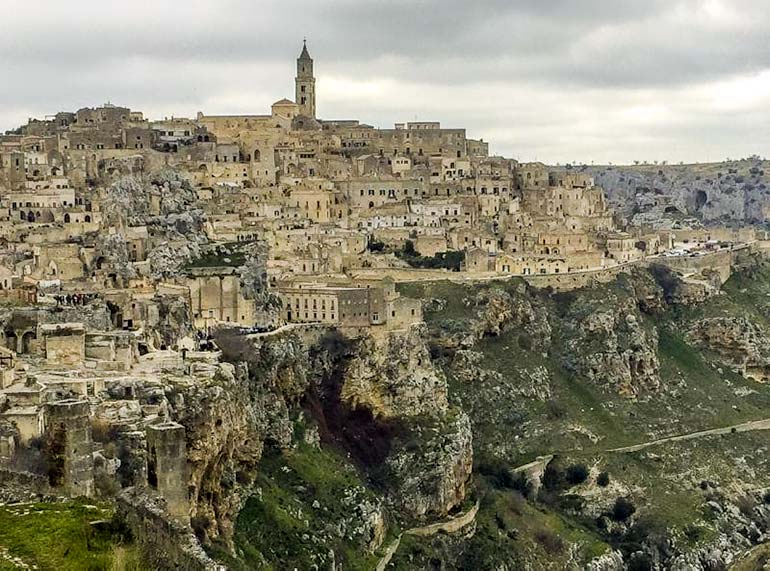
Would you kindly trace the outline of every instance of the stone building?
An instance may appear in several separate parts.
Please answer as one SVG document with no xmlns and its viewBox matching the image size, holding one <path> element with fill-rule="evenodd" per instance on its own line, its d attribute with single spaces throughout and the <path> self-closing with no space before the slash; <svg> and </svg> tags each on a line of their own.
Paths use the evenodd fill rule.
<svg viewBox="0 0 770 571">
<path fill-rule="evenodd" d="M 314 119 L 316 118 L 316 107 L 315 80 L 313 66 L 313 61 L 308 52 L 306 42 L 303 42 L 303 47 L 300 55 L 297 61 L 297 72 L 295 80 L 295 99 L 296 103 L 299 107 L 299 114 Z"/>
<path fill-rule="evenodd" d="M 419 301 L 401 297 L 395 290 L 395 286 L 393 280 L 385 280 L 379 283 L 329 284 L 295 282 L 280 285 L 275 289 L 283 305 L 283 317 L 287 323 L 319 323 L 349 327 L 385 326 L 392 328 L 399 328 L 422 321 L 421 305 Z"/>
</svg>

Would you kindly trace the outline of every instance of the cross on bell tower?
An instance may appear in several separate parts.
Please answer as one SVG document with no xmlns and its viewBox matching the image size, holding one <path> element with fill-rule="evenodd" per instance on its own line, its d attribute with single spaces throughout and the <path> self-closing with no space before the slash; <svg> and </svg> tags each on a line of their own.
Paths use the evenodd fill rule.
<svg viewBox="0 0 770 571">
<path fill-rule="evenodd" d="M 300 55 L 297 61 L 297 72 L 295 80 L 295 102 L 300 106 L 300 114 L 314 118 L 316 117 L 315 86 L 315 79 L 313 73 L 313 60 L 310 56 L 306 46 L 306 39 L 303 39 L 303 47 Z"/>
</svg>

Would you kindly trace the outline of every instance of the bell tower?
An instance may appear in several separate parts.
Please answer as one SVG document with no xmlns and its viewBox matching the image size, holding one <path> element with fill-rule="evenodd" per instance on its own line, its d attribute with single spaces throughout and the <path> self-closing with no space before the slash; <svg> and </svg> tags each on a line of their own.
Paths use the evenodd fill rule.
<svg viewBox="0 0 770 571">
<path fill-rule="evenodd" d="M 313 73 L 313 61 L 308 52 L 306 45 L 306 40 L 303 40 L 303 47 L 300 55 L 297 61 L 297 72 L 295 80 L 295 101 L 299 106 L 300 110 L 300 114 L 314 118 L 316 117 L 315 86 L 315 79 Z"/>
</svg>

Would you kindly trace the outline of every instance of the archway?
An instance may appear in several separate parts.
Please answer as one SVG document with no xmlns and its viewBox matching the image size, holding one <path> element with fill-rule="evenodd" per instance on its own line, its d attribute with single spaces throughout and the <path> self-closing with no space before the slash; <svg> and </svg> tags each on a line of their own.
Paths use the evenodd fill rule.
<svg viewBox="0 0 770 571">
<path fill-rule="evenodd" d="M 33 341 L 37 339 L 36 332 L 34 331 L 27 331 L 22 335 L 21 342 L 21 349 L 20 353 L 25 354 L 29 354 L 31 350 L 31 346 Z"/>
</svg>

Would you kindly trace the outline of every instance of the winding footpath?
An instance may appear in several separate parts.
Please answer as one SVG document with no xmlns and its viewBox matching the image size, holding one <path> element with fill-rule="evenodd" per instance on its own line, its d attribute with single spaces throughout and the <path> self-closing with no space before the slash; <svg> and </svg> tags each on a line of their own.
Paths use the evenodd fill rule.
<svg viewBox="0 0 770 571">
<path fill-rule="evenodd" d="M 397 551 L 403 535 L 428 536 L 433 535 L 439 532 L 453 533 L 465 527 L 475 520 L 479 507 L 478 500 L 473 508 L 457 517 L 420 527 L 411 528 L 403 532 L 388 545 L 376 567 L 376 571 L 385 571 L 392 558 Z M 770 430 L 770 418 L 760 420 L 750 421 L 730 426 L 699 431 L 649 441 L 634 445 L 603 450 L 606 453 L 629 453 L 666 443 L 691 440 L 714 435 L 719 435 L 762 430 Z M 554 455 L 550 454 L 510 470 L 514 473 L 523 472 L 542 472 L 547 464 L 553 459 Z"/>
<path fill-rule="evenodd" d="M 606 450 L 606 452 L 618 452 L 622 453 L 631 452 L 635 452 L 650 447 L 665 443 L 689 440 L 695 439 L 707 436 L 762 430 L 770 430 L 770 419 L 765 419 L 761 420 L 751 421 L 731 426 L 700 431 L 650 441 L 640 444 Z"/>
<path fill-rule="evenodd" d="M 423 526 L 411 528 L 404 531 L 388 545 L 383 555 L 375 568 L 376 571 L 384 571 L 398 548 L 403 535 L 411 535 L 425 537 L 433 535 L 440 532 L 453 533 L 465 527 L 474 521 L 479 509 L 480 502 L 477 500 L 473 507 L 464 513 L 452 518 Z"/>
</svg>

